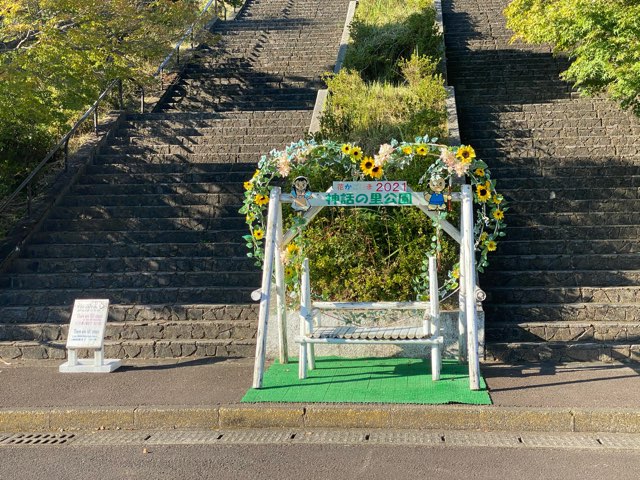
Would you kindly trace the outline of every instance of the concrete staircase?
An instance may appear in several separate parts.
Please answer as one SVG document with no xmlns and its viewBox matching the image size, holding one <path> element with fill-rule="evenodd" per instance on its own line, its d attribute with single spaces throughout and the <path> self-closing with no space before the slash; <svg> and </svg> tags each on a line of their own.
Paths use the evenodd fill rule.
<svg viewBox="0 0 640 480">
<path fill-rule="evenodd" d="M 202 46 L 184 74 L 171 86 L 153 113 L 127 116 L 71 191 L 63 196 L 11 265 L 0 276 L 0 359 L 65 358 L 64 347 L 71 306 L 75 298 L 109 298 L 111 305 L 105 347 L 107 356 L 119 358 L 147 358 L 253 356 L 258 307 L 250 301 L 250 292 L 259 286 L 261 274 L 247 257 L 242 235 L 247 232 L 243 217 L 238 212 L 243 200 L 243 182 L 252 176 L 260 155 L 306 135 L 321 74 L 333 67 L 348 5 L 346 0 L 250 0 L 235 20 L 218 24 L 213 31 L 221 36 L 218 44 Z"/>
<path fill-rule="evenodd" d="M 499 188 L 509 201 L 507 237 L 492 256 L 490 270 L 480 278 L 490 297 L 484 305 L 487 318 L 488 357 L 506 361 L 573 360 L 640 360 L 640 223 L 640 121 L 604 98 L 581 98 L 557 76 L 567 66 L 567 59 L 552 57 L 549 48 L 507 43 L 512 33 L 506 29 L 502 12 L 508 0 L 443 0 L 449 81 L 456 89 L 463 143 L 471 144 L 491 168 Z"/>
</svg>

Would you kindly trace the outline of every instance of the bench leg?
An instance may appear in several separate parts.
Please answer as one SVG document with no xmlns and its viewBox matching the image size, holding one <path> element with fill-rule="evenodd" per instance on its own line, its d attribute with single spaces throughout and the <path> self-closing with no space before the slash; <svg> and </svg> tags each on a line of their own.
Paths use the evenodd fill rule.
<svg viewBox="0 0 640 480">
<path fill-rule="evenodd" d="M 299 379 L 305 379 L 307 372 L 307 346 L 306 342 L 302 342 L 304 343 L 300 343 L 299 354 Z"/>
<path fill-rule="evenodd" d="M 437 343 L 432 345 L 431 350 L 431 358 L 432 380 L 437 382 L 440 378 L 441 362 L 441 347 L 439 343 Z"/>
<path fill-rule="evenodd" d="M 307 348 L 308 362 L 309 370 L 314 370 L 315 368 L 315 345 L 311 343 L 309 343 L 308 345 L 307 343 Z"/>
</svg>

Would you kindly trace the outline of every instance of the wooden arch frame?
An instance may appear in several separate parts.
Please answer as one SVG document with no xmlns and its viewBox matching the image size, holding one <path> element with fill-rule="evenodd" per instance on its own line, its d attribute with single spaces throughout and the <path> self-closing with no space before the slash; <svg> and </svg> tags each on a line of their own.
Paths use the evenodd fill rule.
<svg viewBox="0 0 640 480">
<path fill-rule="evenodd" d="M 476 268 L 473 211 L 473 195 L 471 185 L 464 184 L 459 194 L 454 194 L 453 199 L 462 203 L 459 229 L 447 221 L 440 219 L 437 213 L 428 209 L 429 194 L 409 191 L 412 203 L 402 204 L 398 203 L 386 204 L 393 206 L 414 206 L 439 222 L 443 230 L 460 244 L 460 277 L 458 326 L 459 330 L 459 357 L 461 361 L 467 361 L 469 368 L 469 384 L 471 390 L 480 390 L 479 369 L 479 356 L 476 299 L 479 294 L 476 283 Z M 286 288 L 284 278 L 284 265 L 280 254 L 289 242 L 295 238 L 301 227 L 294 227 L 283 233 L 282 203 L 293 203 L 294 199 L 292 195 L 282 193 L 280 187 L 274 187 L 271 191 L 269 202 L 265 240 L 264 261 L 261 288 L 252 299 L 260 301 L 254 372 L 252 386 L 257 389 L 261 388 L 265 363 L 267 332 L 269 321 L 272 279 L 275 269 L 276 299 L 276 310 L 278 322 L 279 357 L 281 363 L 288 363 L 286 296 Z M 312 193 L 308 200 L 310 208 L 303 215 L 305 226 L 326 206 L 332 206 L 328 196 L 333 193 L 330 188 L 327 192 Z"/>
</svg>

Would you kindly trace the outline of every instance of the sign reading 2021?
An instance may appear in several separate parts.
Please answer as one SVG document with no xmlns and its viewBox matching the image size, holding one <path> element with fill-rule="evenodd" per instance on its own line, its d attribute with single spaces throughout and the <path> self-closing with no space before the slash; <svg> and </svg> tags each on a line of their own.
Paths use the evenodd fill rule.
<svg viewBox="0 0 640 480">
<path fill-rule="evenodd" d="M 246 216 L 249 232 L 244 238 L 250 251 L 248 255 L 255 258 L 260 265 L 264 259 L 263 240 L 266 229 L 265 215 L 272 181 L 279 178 L 288 181 L 292 208 L 302 216 L 315 207 L 332 206 L 351 207 L 414 206 L 429 211 L 435 227 L 439 229 L 451 211 L 452 200 L 459 199 L 459 186 L 463 183 L 471 184 L 476 207 L 474 231 L 476 251 L 481 254 L 476 267 L 481 270 L 488 265 L 487 254 L 497 249 L 499 239 L 505 235 L 504 215 L 508 208 L 503 197 L 496 190 L 496 184 L 486 163 L 477 157 L 472 146 L 449 146 L 438 143 L 436 138 L 419 137 L 413 142 L 398 142 L 394 140 L 380 146 L 377 153 L 368 156 L 358 145 L 329 141 L 317 142 L 313 140 L 294 142 L 282 150 L 274 150 L 262 156 L 253 177 L 244 182 L 245 193 L 243 206 L 239 211 Z M 425 169 L 416 185 L 408 185 L 402 171 L 411 166 L 415 168 L 417 163 Z M 442 287 L 444 291 L 455 288 L 459 266 L 454 265 Z M 291 260 L 290 271 L 296 271 L 295 261 L 304 257 L 294 244 L 289 246 Z M 321 178 L 327 191 L 315 191 L 319 186 L 310 185 L 309 178 Z M 434 255 L 437 247 L 434 243 L 433 251 L 425 252 L 425 257 Z"/>
</svg>

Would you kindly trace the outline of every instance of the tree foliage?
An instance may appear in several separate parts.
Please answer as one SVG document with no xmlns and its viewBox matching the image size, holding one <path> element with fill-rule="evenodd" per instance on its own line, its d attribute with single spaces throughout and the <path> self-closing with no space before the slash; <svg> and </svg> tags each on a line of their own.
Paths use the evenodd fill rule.
<svg viewBox="0 0 640 480">
<path fill-rule="evenodd" d="M 114 79 L 129 78 L 141 83 L 147 82 L 160 60 L 169 50 L 176 39 L 194 19 L 199 9 L 199 0 L 0 0 L 0 174 L 8 174 L 24 168 L 47 148 L 51 139 L 60 134 L 65 125 L 97 98 L 98 94 Z"/>
<path fill-rule="evenodd" d="M 574 83 L 579 90 L 588 94 L 606 92 L 621 103 L 623 107 L 632 109 L 640 115 L 640 0 L 513 0 L 505 11 L 508 27 L 515 31 L 515 37 L 533 43 L 551 43 L 557 52 L 567 53 L 574 63 L 562 74 L 563 78 Z"/>
</svg>

